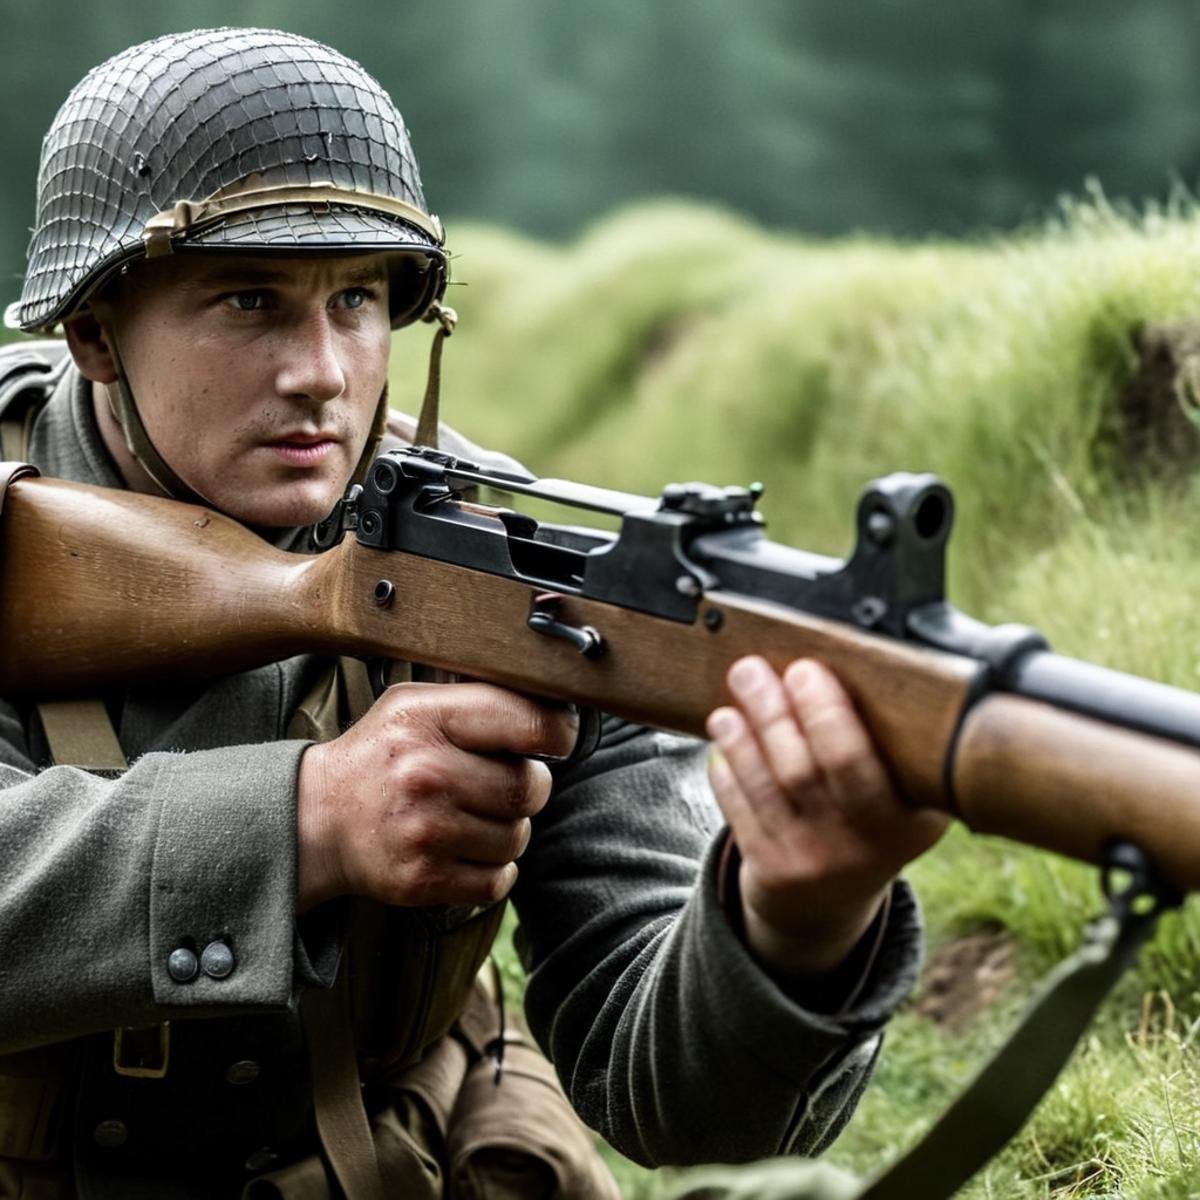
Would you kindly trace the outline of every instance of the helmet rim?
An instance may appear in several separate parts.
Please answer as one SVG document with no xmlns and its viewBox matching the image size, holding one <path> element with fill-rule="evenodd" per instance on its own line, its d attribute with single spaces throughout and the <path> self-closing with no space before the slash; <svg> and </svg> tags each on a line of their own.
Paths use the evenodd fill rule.
<svg viewBox="0 0 1200 1200">
<path fill-rule="evenodd" d="M 276 257 L 383 254 L 389 257 L 391 327 L 401 328 L 420 319 L 430 305 L 444 296 L 447 280 L 447 256 L 442 246 L 424 231 L 403 220 L 350 205 L 316 206 L 289 204 L 231 214 L 197 231 L 172 240 L 170 253 L 190 255 L 195 253 Z M 5 310 L 4 323 L 7 328 L 33 333 L 46 333 L 87 307 L 88 302 L 124 270 L 147 257 L 145 244 L 121 247 L 99 263 L 48 312 L 27 312 L 36 306 L 15 301 Z M 424 258 L 420 287 L 407 291 L 397 286 L 401 272 L 392 268 Z"/>
</svg>

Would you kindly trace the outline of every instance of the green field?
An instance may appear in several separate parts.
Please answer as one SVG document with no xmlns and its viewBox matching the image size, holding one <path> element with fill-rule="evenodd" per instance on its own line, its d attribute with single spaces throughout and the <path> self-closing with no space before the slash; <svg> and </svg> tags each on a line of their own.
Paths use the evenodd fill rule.
<svg viewBox="0 0 1200 1200">
<path fill-rule="evenodd" d="M 1165 452 L 1146 451 L 1119 403 L 1139 365 L 1132 337 L 1141 324 L 1200 318 L 1200 219 L 1189 208 L 1128 218 L 1097 202 L 1071 207 L 1054 226 L 976 243 L 811 242 L 767 233 L 725 213 L 668 203 L 619 213 L 572 246 L 554 247 L 483 226 L 451 230 L 460 330 L 447 346 L 444 415 L 478 440 L 509 450 L 538 472 L 650 492 L 672 479 L 766 483 L 764 510 L 774 537 L 828 553 L 848 551 L 856 494 L 867 479 L 899 469 L 936 471 L 950 483 L 959 501 L 948 588 L 958 606 L 988 621 L 1023 621 L 1044 631 L 1056 649 L 1200 691 L 1200 526 L 1196 480 L 1200 440 L 1189 437 L 1196 399 L 1188 385 L 1167 398 L 1168 417 L 1184 430 Z M 966 1193 L 972 1197 L 1200 1197 L 1200 1065 L 1194 1044 L 1200 1024 L 1200 920 L 1194 904 L 1165 920 L 1155 942 L 1109 1004 L 1068 1071 L 1017 1142 Z M 958 1027 L 936 1023 L 912 1008 L 895 1020 L 876 1081 L 831 1158 L 857 1171 L 869 1171 L 913 1138 L 1002 1034 L 1036 976 L 1077 944 L 1081 921 L 1099 905 L 1092 871 L 958 831 L 910 872 L 926 906 L 934 951 L 976 931 L 1002 932 L 1012 939 L 1014 970 L 992 1005 Z M 392 388 L 397 407 L 413 407 L 422 392 L 428 330 L 403 334 Z M 663 1195 L 667 1179 L 618 1164 L 628 1196 Z"/>
</svg>

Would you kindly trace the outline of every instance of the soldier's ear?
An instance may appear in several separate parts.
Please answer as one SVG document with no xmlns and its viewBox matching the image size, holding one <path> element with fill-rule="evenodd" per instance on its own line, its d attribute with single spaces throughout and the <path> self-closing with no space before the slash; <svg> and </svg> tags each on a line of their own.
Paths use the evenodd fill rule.
<svg viewBox="0 0 1200 1200">
<path fill-rule="evenodd" d="M 117 378 L 117 370 L 106 330 L 93 312 L 85 310 L 68 318 L 64 323 L 64 332 L 71 355 L 81 374 L 90 381 L 101 384 L 112 384 Z"/>
</svg>

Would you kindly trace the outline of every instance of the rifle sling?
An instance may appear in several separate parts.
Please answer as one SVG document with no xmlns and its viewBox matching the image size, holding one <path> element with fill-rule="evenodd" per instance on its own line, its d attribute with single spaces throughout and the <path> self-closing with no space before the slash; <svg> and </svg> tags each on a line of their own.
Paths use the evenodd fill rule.
<svg viewBox="0 0 1200 1200">
<path fill-rule="evenodd" d="M 913 1200 L 948 1200 L 1011 1140 L 1055 1081 L 1093 1015 L 1153 931 L 1162 906 L 1174 902 L 1160 895 L 1154 910 L 1142 914 L 1118 905 L 1088 928 L 1083 946 L 1046 976 L 1014 1032 L 922 1138 L 901 1157 L 867 1180 L 857 1184 L 852 1177 L 813 1161 L 777 1158 L 741 1167 L 713 1168 L 693 1173 L 682 1188 L 671 1193 L 671 1200 Z"/>
<path fill-rule="evenodd" d="M 1053 969 L 1043 981 L 1014 1032 L 923 1137 L 901 1157 L 868 1181 L 855 1200 L 908 1200 L 918 1195 L 927 1200 L 951 1197 L 1016 1135 L 1058 1076 L 1098 1008 L 1154 930 L 1160 909 L 1145 913 L 1108 914 L 1093 922 L 1080 949 Z"/>
</svg>

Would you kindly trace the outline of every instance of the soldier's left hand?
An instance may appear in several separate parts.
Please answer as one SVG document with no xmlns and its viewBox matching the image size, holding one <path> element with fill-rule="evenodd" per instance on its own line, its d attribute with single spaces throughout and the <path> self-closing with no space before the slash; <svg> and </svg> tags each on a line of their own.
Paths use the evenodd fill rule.
<svg viewBox="0 0 1200 1200">
<path fill-rule="evenodd" d="M 844 688 L 827 668 L 813 660 L 794 661 L 780 677 L 763 658 L 741 658 L 729 671 L 728 684 L 736 705 L 715 710 L 708 719 L 708 732 L 718 748 L 710 763 L 710 781 L 741 855 L 739 880 L 746 935 L 753 952 L 771 968 L 798 975 L 816 974 L 836 968 L 868 929 L 897 871 L 936 842 L 948 820 L 942 813 L 913 807 L 900 796 Z"/>
</svg>

